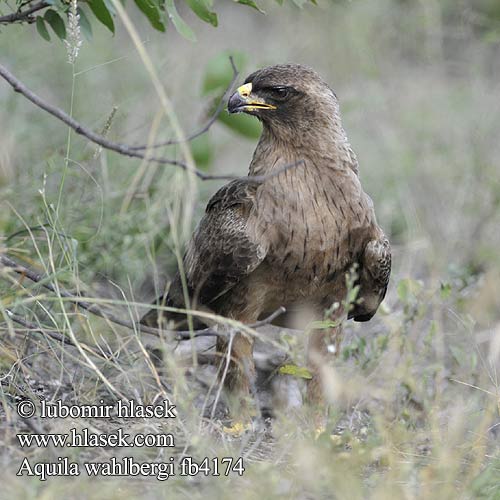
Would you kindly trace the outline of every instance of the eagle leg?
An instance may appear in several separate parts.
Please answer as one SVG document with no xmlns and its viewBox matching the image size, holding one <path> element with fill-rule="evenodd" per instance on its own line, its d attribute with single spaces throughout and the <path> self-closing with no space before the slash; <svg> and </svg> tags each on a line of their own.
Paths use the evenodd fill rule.
<svg viewBox="0 0 500 500">
<path fill-rule="evenodd" d="M 229 402 L 231 417 L 235 428 L 248 428 L 253 416 L 256 414 L 255 407 L 252 396 L 252 388 L 255 388 L 256 372 L 253 356 L 253 338 L 240 332 L 236 332 L 230 344 L 225 338 L 219 337 L 217 341 L 217 351 L 220 355 L 219 376 L 226 390 Z M 232 351 L 228 354 L 229 343 Z M 232 434 L 230 427 L 228 433 Z M 229 355 L 229 365 L 227 364 Z"/>
</svg>

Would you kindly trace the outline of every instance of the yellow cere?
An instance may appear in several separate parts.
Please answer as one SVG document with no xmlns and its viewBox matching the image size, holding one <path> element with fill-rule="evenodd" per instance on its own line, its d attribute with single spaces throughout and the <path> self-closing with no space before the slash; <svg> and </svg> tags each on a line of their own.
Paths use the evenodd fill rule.
<svg viewBox="0 0 500 500">
<path fill-rule="evenodd" d="M 248 98 L 251 93 L 252 89 L 252 84 L 250 83 L 248 83 L 241 86 L 237 89 L 237 91 L 241 97 L 246 98 Z"/>
<path fill-rule="evenodd" d="M 263 99 L 254 96 L 251 100 L 250 97 L 252 90 L 252 83 L 248 83 L 238 87 L 237 91 L 241 98 L 245 100 L 245 109 L 248 111 L 254 111 L 260 109 L 276 109 L 276 106 L 266 103 Z"/>
</svg>

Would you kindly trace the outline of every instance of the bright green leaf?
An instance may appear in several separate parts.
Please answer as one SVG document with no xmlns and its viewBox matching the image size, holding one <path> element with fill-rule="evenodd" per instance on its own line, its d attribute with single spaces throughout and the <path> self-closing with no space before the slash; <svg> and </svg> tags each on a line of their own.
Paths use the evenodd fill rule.
<svg viewBox="0 0 500 500">
<path fill-rule="evenodd" d="M 281 374 L 291 375 L 298 378 L 308 379 L 309 380 L 313 378 L 311 372 L 305 367 L 300 367 L 296 365 L 291 364 L 287 364 L 280 367 L 278 371 Z"/>
<path fill-rule="evenodd" d="M 44 20 L 41 16 L 37 16 L 36 19 L 36 26 L 37 30 L 41 37 L 45 39 L 46 41 L 50 41 L 50 35 L 46 27 Z"/>
<path fill-rule="evenodd" d="M 265 10 L 264 12 L 253 0 L 233 0 L 237 3 L 241 4 L 246 5 L 253 8 L 257 10 L 261 13 L 265 14 Z"/>
<path fill-rule="evenodd" d="M 250 139 L 257 139 L 261 136 L 262 129 L 261 123 L 256 118 L 249 115 L 241 114 L 228 114 L 227 112 L 223 111 L 219 116 L 218 120 L 230 128 L 230 129 L 239 134 Z"/>
<path fill-rule="evenodd" d="M 314 321 L 308 324 L 308 330 L 322 330 L 332 328 L 339 326 L 339 320 L 335 321 L 326 319 L 328 320 L 318 321 Z"/>
<path fill-rule="evenodd" d="M 218 24 L 218 21 L 216 13 L 210 10 L 211 6 L 209 0 L 186 0 L 186 2 L 194 13 L 202 20 L 211 24 L 216 28 Z"/>
<path fill-rule="evenodd" d="M 165 3 L 167 12 L 169 17 L 172 21 L 177 31 L 183 36 L 187 39 L 193 42 L 196 41 L 196 37 L 194 33 L 191 29 L 183 20 L 179 15 L 175 6 L 174 0 L 166 0 Z"/>
<path fill-rule="evenodd" d="M 205 133 L 196 138 L 190 142 L 190 146 L 192 155 L 197 167 L 202 169 L 206 169 L 209 166 L 213 159 L 214 153 L 212 144 L 210 141 L 209 135 Z"/>
<path fill-rule="evenodd" d="M 138 7 L 146 16 L 150 22 L 153 27 L 159 31 L 164 32 L 166 28 L 162 18 L 162 13 L 160 12 L 159 5 L 153 0 L 135 0 L 135 2 Z"/>
<path fill-rule="evenodd" d="M 55 33 L 61 40 L 65 39 L 66 35 L 66 31 L 64 22 L 60 15 L 54 10 L 50 9 L 45 12 L 44 17 L 45 21 L 49 24 Z"/>
<path fill-rule="evenodd" d="M 89 0 L 88 4 L 94 14 L 99 21 L 103 24 L 113 33 L 115 32 L 114 24 L 113 19 L 110 13 L 103 0 Z"/>
<path fill-rule="evenodd" d="M 115 17 L 116 15 L 116 10 L 112 0 L 104 0 L 104 3 L 106 7 L 110 13 L 112 17 Z M 125 1 L 123 0 L 122 1 L 121 3 L 125 6 Z"/>
</svg>

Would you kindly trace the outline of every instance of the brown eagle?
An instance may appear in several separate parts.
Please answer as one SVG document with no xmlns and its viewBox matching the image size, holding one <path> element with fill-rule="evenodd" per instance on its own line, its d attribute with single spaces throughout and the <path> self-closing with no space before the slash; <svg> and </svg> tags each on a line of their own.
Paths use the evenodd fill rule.
<svg viewBox="0 0 500 500">
<path fill-rule="evenodd" d="M 333 311 L 333 319 L 352 318 L 356 321 L 367 321 L 374 315 L 385 295 L 390 275 L 391 257 L 389 241 L 377 223 L 371 198 L 363 191 L 358 175 L 358 162 L 343 129 L 336 95 L 314 70 L 300 65 L 287 64 L 268 67 L 252 73 L 228 100 L 229 113 L 243 112 L 257 117 L 263 123 L 263 131 L 250 164 L 248 177 L 235 180 L 221 187 L 211 199 L 188 245 L 183 264 L 191 306 L 208 309 L 218 314 L 250 324 L 284 305 L 300 323 L 324 318 L 325 310 Z M 233 339 L 230 367 L 225 380 L 226 388 L 237 395 L 239 418 L 246 418 L 249 406 L 246 402 L 255 372 L 252 337 L 239 333 Z M 322 401 L 321 367 L 340 347 L 341 325 L 325 330 L 316 330 L 311 333 L 308 344 L 308 361 L 313 377 L 308 386 L 308 400 L 316 405 Z M 159 298 L 158 303 L 185 309 L 181 276 L 177 274 L 165 299 Z M 347 310 L 343 306 L 347 292 L 346 275 L 356 264 L 359 289 L 356 303 Z M 158 325 L 158 311 L 152 310 L 141 321 L 150 326 Z M 218 340 L 218 347 L 221 352 L 228 348 L 223 340 Z M 182 316 L 176 314 L 167 318 L 177 320 Z M 297 165 L 284 170 L 286 165 Z M 341 307 L 331 308 L 337 302 Z"/>
</svg>

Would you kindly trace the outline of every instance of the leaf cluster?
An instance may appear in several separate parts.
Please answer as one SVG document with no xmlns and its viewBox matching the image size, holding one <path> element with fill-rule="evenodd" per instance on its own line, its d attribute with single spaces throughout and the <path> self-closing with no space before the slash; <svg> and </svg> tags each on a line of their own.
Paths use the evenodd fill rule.
<svg viewBox="0 0 500 500">
<path fill-rule="evenodd" d="M 35 23 L 39 35 L 47 41 L 51 41 L 51 31 L 62 40 L 66 38 L 66 27 L 70 0 L 29 0 L 18 4 L 18 10 L 12 14 L 0 17 L 0 25 L 23 22 Z M 133 0 L 136 7 L 148 20 L 152 28 L 161 32 L 165 32 L 169 23 L 185 38 L 192 41 L 196 41 L 196 36 L 193 30 L 180 15 L 174 0 Z M 102 24 L 113 33 L 115 32 L 115 9 L 111 0 L 78 0 L 78 10 L 82 31 L 87 39 L 91 40 L 93 22 L 97 21 Z M 218 17 L 214 9 L 214 0 L 178 0 L 177 5 L 184 4 L 201 20 L 215 27 L 218 27 Z M 234 3 L 249 7 L 265 15 L 265 12 L 255 0 L 233 0 Z M 295 6 L 301 8 L 308 3 L 316 4 L 316 0 L 288 0 Z M 280 5 L 284 5 L 284 0 L 274 0 Z M 127 0 L 121 0 L 124 5 Z"/>
</svg>

